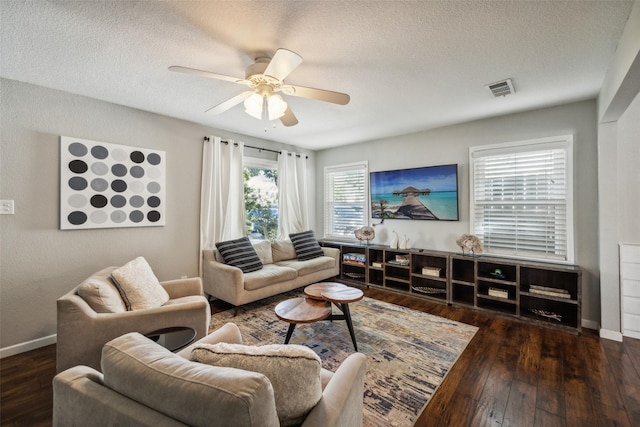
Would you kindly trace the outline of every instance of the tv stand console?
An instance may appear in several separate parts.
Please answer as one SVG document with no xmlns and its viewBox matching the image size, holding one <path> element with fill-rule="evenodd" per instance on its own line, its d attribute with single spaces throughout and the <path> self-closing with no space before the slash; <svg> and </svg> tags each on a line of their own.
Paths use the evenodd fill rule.
<svg viewBox="0 0 640 427">
<path fill-rule="evenodd" d="M 532 262 L 489 256 L 474 256 L 457 253 L 416 249 L 394 249 L 380 245 L 367 245 L 321 240 L 321 245 L 338 248 L 341 253 L 340 280 L 346 284 L 364 285 L 412 295 L 430 300 L 457 306 L 467 307 L 517 318 L 545 326 L 577 333 L 581 332 L 581 271 L 578 266 L 552 263 Z"/>
</svg>

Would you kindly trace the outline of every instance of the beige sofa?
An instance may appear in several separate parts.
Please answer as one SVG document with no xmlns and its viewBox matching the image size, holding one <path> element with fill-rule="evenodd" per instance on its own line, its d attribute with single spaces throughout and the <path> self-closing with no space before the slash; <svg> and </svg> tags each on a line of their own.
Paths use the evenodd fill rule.
<svg viewBox="0 0 640 427">
<path fill-rule="evenodd" d="M 165 328 L 178 326 L 189 327 L 196 331 L 196 340 L 206 336 L 210 321 L 210 307 L 207 300 L 203 295 L 201 278 L 193 278 L 159 282 L 169 295 L 169 300 L 160 307 L 134 310 L 127 310 L 118 292 L 111 280 L 111 274 L 117 267 L 108 267 L 94 274 L 57 300 L 57 358 L 56 363 L 58 372 L 76 365 L 86 365 L 99 370 L 102 347 L 109 340 L 129 332 L 135 331 L 145 334 Z M 91 298 L 85 294 L 88 285 L 93 294 Z"/>
<path fill-rule="evenodd" d="M 90 424 L 96 426 L 216 426 L 223 427 L 280 426 L 279 413 L 274 395 L 274 389 L 268 376 L 261 373 L 185 360 L 190 357 L 192 349 L 203 343 L 243 343 L 236 324 L 229 323 L 213 333 L 176 354 L 172 353 L 140 335 L 133 333 L 113 340 L 103 348 L 103 374 L 87 366 L 76 366 L 57 375 L 53 381 L 53 426 L 82 426 Z M 306 427 L 349 427 L 362 425 L 364 378 L 366 367 L 366 355 L 355 353 L 346 358 L 334 373 L 318 367 L 319 387 L 316 403 L 304 409 L 304 417 L 299 425 Z M 290 393 L 296 390 L 284 390 Z"/>
<path fill-rule="evenodd" d="M 339 274 L 340 258 L 340 251 L 336 248 L 322 247 L 324 256 L 304 261 L 298 261 L 294 247 L 290 240 L 277 240 L 272 242 L 262 241 L 252 244 L 263 265 L 261 270 L 248 273 L 243 273 L 239 268 L 225 264 L 218 250 L 202 250 L 203 266 L 203 289 L 206 294 L 232 304 L 237 307 L 244 304 L 255 301 L 313 283 L 335 277 Z"/>
</svg>

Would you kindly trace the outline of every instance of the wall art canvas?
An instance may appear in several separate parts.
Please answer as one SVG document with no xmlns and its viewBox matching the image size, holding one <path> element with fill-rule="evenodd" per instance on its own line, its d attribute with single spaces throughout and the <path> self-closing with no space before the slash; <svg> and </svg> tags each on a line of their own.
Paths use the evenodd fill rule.
<svg viewBox="0 0 640 427">
<path fill-rule="evenodd" d="M 459 220 L 457 164 L 443 165 L 397 170 L 374 172 L 370 172 L 370 185 L 372 218 L 387 219 L 432 220 L 440 220 L 455 221 Z"/>
<path fill-rule="evenodd" d="M 103 228 L 158 226 L 165 226 L 166 186 L 166 155 L 164 151 L 134 147 L 62 136 L 60 144 L 60 230 Z"/>
</svg>

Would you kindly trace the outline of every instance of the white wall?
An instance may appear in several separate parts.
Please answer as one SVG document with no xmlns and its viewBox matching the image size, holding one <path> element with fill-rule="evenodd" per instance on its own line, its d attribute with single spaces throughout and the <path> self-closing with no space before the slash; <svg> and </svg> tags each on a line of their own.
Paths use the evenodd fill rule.
<svg viewBox="0 0 640 427">
<path fill-rule="evenodd" d="M 627 218 L 637 217 L 637 188 L 630 192 L 626 191 L 628 182 L 636 182 L 638 172 L 633 166 L 637 159 L 630 147 L 638 144 L 637 125 L 640 121 L 640 111 L 631 104 L 637 104 L 637 98 L 640 91 L 640 1 L 636 1 L 617 47 L 616 52 L 610 63 L 598 97 L 598 115 L 599 119 L 598 140 L 599 211 L 601 220 L 599 226 L 600 249 L 599 260 L 601 275 L 601 322 L 600 337 L 622 341 L 619 265 L 618 244 L 636 238 L 635 229 Z"/>
<path fill-rule="evenodd" d="M 160 280 L 198 275 L 200 181 L 202 142 L 204 135 L 217 135 L 243 141 L 247 144 L 267 148 L 289 150 L 308 154 L 313 165 L 313 153 L 287 146 L 218 130 L 195 124 L 67 93 L 0 78 L 1 109 L 0 184 L 0 199 L 15 199 L 15 215 L 0 215 L 0 355 L 4 356 L 54 342 L 56 330 L 56 299 L 71 289 L 92 273 L 107 266 L 123 264 L 139 255 L 145 256 Z M 61 135 L 126 145 L 152 148 L 167 151 L 167 194 L 166 226 L 160 227 L 59 231 L 59 143 Z M 315 171 L 312 166 L 310 183 L 314 187 Z M 245 155 L 259 155 L 257 151 L 246 149 Z"/>
<path fill-rule="evenodd" d="M 323 206 L 323 170 L 325 166 L 368 160 L 370 171 L 377 171 L 455 163 L 459 164 L 459 192 L 460 222 L 385 220 L 385 224 L 376 227 L 376 243 L 388 244 L 390 231 L 395 230 L 400 235 L 407 234 L 413 247 L 450 251 L 458 251 L 455 241 L 460 234 L 469 232 L 469 178 L 468 149 L 472 146 L 540 138 L 568 134 L 574 134 L 574 180 L 575 184 L 574 203 L 576 262 L 583 270 L 583 318 L 589 327 L 596 328 L 600 317 L 600 303 L 598 256 L 598 233 L 597 128 L 597 112 L 595 99 L 571 104 L 460 124 L 398 137 L 389 138 L 321 151 L 317 152 L 317 206 Z M 316 230 L 323 230 L 324 215 L 320 210 Z"/>
<path fill-rule="evenodd" d="M 617 132 L 618 144 L 618 171 L 619 219 L 620 241 L 626 243 L 640 243 L 640 120 L 640 93 L 630 105 L 619 119 Z"/>
</svg>

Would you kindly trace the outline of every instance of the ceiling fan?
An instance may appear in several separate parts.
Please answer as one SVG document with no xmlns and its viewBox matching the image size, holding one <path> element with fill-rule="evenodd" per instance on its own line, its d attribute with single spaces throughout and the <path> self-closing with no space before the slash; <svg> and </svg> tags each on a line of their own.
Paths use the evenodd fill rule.
<svg viewBox="0 0 640 427">
<path fill-rule="evenodd" d="M 341 105 L 346 105 L 350 100 L 350 96 L 346 94 L 327 90 L 301 86 L 285 84 L 284 79 L 304 61 L 301 56 L 289 50 L 280 48 L 275 53 L 273 58 L 265 57 L 257 57 L 255 63 L 246 68 L 245 78 L 238 78 L 206 71 L 180 66 L 170 66 L 169 70 L 237 83 L 248 86 L 251 90 L 243 92 L 211 108 L 207 112 L 213 114 L 220 114 L 243 102 L 246 113 L 260 120 L 273 120 L 280 119 L 284 126 L 292 126 L 297 124 L 298 120 L 282 97 L 277 92 L 281 92 L 287 95 L 324 101 Z"/>
</svg>

